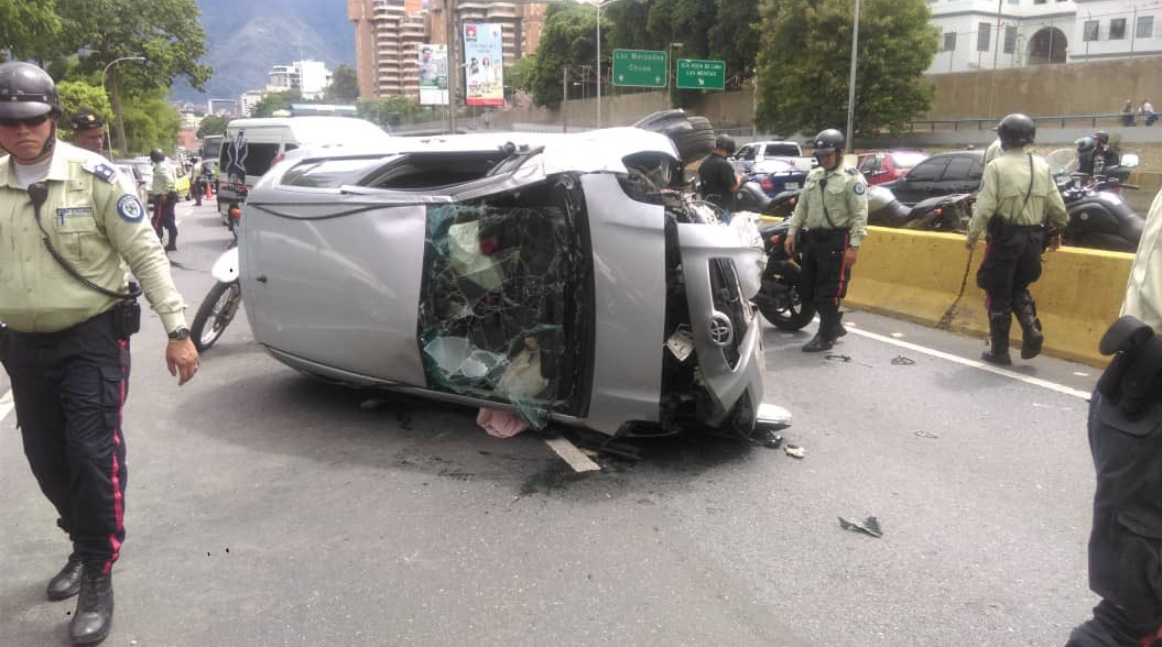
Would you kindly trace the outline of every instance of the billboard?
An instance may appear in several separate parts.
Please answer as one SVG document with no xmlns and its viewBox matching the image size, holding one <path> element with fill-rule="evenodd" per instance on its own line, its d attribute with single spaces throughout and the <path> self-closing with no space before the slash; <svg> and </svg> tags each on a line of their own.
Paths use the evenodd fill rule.
<svg viewBox="0 0 1162 647">
<path fill-rule="evenodd" d="M 420 105 L 448 105 L 448 64 L 447 46 L 443 44 L 422 44 L 417 55 L 417 62 L 419 69 L 419 79 Z"/>
<path fill-rule="evenodd" d="M 488 23 L 475 23 L 463 25 L 464 56 L 466 79 L 466 88 L 467 106 L 504 106 L 503 73 L 503 32 L 500 24 Z"/>
</svg>

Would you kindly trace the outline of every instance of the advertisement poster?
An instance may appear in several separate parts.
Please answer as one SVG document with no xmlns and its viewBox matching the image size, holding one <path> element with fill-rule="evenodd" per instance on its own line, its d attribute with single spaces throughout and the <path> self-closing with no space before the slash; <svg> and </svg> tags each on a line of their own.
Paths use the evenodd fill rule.
<svg viewBox="0 0 1162 647">
<path fill-rule="evenodd" d="M 421 44 L 418 55 L 420 98 L 420 105 L 448 105 L 448 65 L 447 46 L 443 44 Z"/>
<path fill-rule="evenodd" d="M 477 24 L 465 24 L 463 28 L 467 106 L 504 106 L 503 75 L 503 33 L 501 24 L 479 23 Z"/>
</svg>

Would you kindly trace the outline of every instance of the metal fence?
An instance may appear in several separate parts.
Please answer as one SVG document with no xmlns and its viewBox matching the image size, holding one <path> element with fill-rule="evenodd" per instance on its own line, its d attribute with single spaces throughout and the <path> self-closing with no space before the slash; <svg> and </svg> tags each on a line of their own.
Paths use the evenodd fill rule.
<svg viewBox="0 0 1162 647">
<path fill-rule="evenodd" d="M 1096 128 L 1100 126 L 1116 127 L 1127 125 L 1145 124 L 1139 115 L 1133 115 L 1134 120 L 1133 124 L 1126 124 L 1122 113 L 1110 113 L 1107 114 L 1032 117 L 1038 128 Z M 990 130 L 995 127 L 1000 117 L 976 118 L 937 120 L 921 120 L 909 122 L 908 132 L 967 131 L 979 131 Z"/>
</svg>

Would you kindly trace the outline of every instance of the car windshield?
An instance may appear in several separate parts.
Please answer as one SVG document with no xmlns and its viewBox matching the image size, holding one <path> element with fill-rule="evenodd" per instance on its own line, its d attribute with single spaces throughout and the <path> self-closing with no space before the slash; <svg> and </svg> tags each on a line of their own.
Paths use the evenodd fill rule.
<svg viewBox="0 0 1162 647">
<path fill-rule="evenodd" d="M 914 167 L 924 160 L 928 158 L 928 154 L 915 152 L 900 152 L 898 153 L 893 153 L 892 156 L 895 166 L 902 169 L 909 169 Z"/>
<path fill-rule="evenodd" d="M 793 144 L 767 144 L 764 152 L 765 156 L 776 157 L 796 157 L 800 156 L 800 151 L 798 145 Z"/>
</svg>

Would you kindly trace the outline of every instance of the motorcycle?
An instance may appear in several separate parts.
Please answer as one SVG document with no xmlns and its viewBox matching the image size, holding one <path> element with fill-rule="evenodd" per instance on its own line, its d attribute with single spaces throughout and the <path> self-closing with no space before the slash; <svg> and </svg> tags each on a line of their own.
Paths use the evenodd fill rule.
<svg viewBox="0 0 1162 647">
<path fill-rule="evenodd" d="M 1140 158 L 1132 153 L 1123 154 L 1121 165 L 1106 170 L 1106 174 L 1093 176 L 1077 172 L 1077 160 L 1073 150 L 1063 149 L 1048 154 L 1046 158 L 1063 199 L 1069 219 L 1069 224 L 1063 233 L 1064 245 L 1132 252 L 1136 250 L 1145 224 L 1144 218 L 1134 212 L 1122 194 L 1122 190 L 1140 188 L 1124 181 L 1132 169 L 1137 167 Z"/>
<path fill-rule="evenodd" d="M 237 313 L 242 301 L 241 289 L 239 279 L 239 257 L 238 248 L 233 245 L 214 264 L 211 273 L 217 282 L 204 299 L 195 316 L 191 329 L 191 338 L 199 352 L 204 352 L 213 346 L 222 335 Z"/>
</svg>

